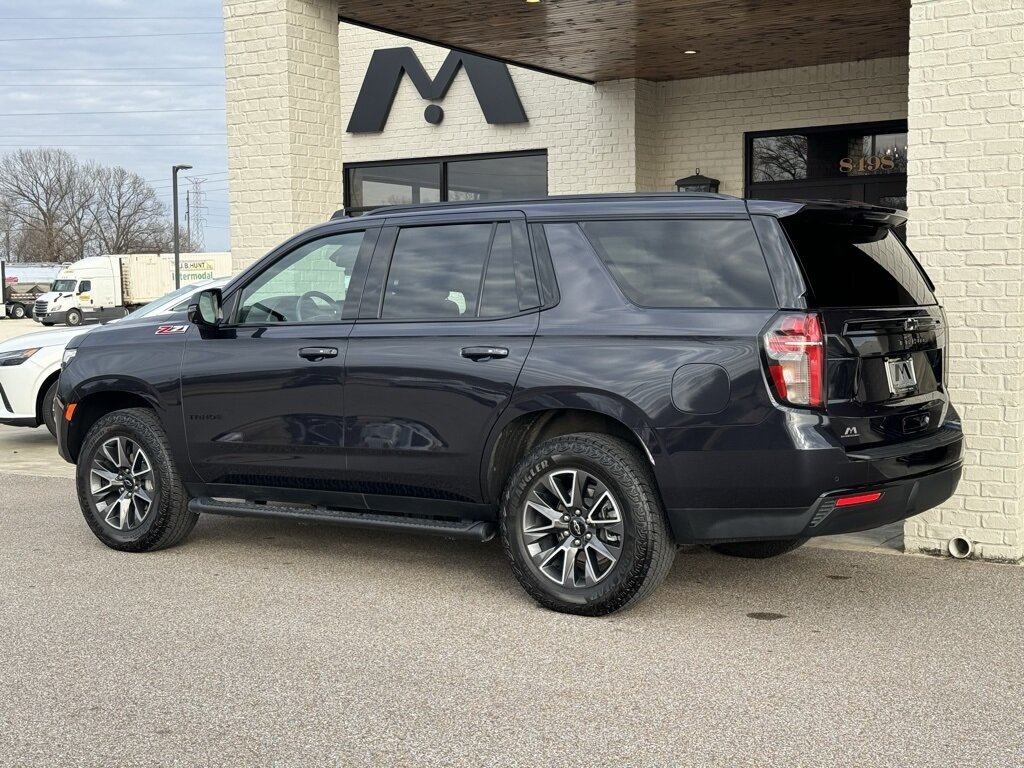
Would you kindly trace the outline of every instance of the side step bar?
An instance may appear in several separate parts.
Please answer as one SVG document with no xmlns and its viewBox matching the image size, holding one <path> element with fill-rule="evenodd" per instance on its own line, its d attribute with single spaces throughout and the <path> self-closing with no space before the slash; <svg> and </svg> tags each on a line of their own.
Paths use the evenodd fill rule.
<svg viewBox="0 0 1024 768">
<path fill-rule="evenodd" d="M 465 539 L 483 542 L 492 539 L 496 533 L 496 523 L 480 521 L 442 520 L 365 512 L 358 512 L 311 506 L 278 506 L 241 501 L 227 501 L 206 497 L 190 500 L 189 509 L 195 513 L 243 517 L 292 520 L 327 523 L 367 529 L 383 529 L 401 532 L 433 535 L 454 539 Z"/>
</svg>

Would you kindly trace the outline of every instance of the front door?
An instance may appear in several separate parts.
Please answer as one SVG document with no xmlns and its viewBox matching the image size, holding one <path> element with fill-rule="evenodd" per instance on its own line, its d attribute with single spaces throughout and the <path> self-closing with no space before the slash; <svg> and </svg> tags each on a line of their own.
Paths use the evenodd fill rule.
<svg viewBox="0 0 1024 768">
<path fill-rule="evenodd" d="M 389 226 L 383 229 L 366 284 L 359 319 L 350 338 L 346 370 L 346 443 L 350 479 L 365 495 L 370 508 L 389 509 L 388 496 L 416 496 L 441 500 L 479 502 L 481 454 L 492 426 L 511 398 L 539 324 L 537 286 L 522 214 L 513 213 L 448 223 Z"/>
<path fill-rule="evenodd" d="M 369 260 L 378 230 L 348 231 L 312 238 L 287 249 L 225 295 L 226 324 L 216 329 L 191 329 L 182 368 L 183 408 L 191 462 L 204 482 L 238 486 L 241 498 L 252 494 L 273 499 L 272 488 L 335 490 L 344 471 L 343 434 L 344 405 L 343 398 L 344 364 L 348 339 L 358 307 L 358 275 Z"/>
</svg>

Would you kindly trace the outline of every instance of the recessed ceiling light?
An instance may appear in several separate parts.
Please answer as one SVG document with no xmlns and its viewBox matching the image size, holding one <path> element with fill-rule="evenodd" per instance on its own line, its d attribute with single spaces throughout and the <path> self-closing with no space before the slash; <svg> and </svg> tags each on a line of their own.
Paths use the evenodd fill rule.
<svg viewBox="0 0 1024 768">
<path fill-rule="evenodd" d="M 526 0 L 527 3 L 531 4 L 535 4 L 540 3 L 541 0 Z"/>
<path fill-rule="evenodd" d="M 698 53 L 698 51 L 693 49 L 687 49 L 689 50 L 684 50 L 683 53 L 687 55 L 694 55 Z"/>
</svg>

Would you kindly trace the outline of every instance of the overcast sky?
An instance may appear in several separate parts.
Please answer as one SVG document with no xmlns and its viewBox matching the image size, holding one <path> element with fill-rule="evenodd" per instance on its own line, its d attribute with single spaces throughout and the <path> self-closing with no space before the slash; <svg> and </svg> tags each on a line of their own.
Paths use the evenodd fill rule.
<svg viewBox="0 0 1024 768">
<path fill-rule="evenodd" d="M 172 3 L 150 3 L 137 0 L 0 0 L 0 154 L 21 147 L 53 146 L 65 148 L 84 160 L 125 166 L 152 182 L 163 200 L 170 205 L 170 167 L 176 163 L 195 166 L 187 175 L 206 179 L 207 218 L 205 231 L 207 250 L 229 250 L 222 21 L 220 0 L 177 0 Z M 169 35 L 181 32 L 203 33 L 192 35 Z"/>
</svg>

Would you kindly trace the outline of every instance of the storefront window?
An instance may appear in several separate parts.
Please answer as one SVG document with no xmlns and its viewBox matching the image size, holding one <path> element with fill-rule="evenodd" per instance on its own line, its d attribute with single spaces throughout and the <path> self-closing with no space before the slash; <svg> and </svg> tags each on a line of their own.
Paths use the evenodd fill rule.
<svg viewBox="0 0 1024 768">
<path fill-rule="evenodd" d="M 514 158 L 496 158 L 448 162 L 448 200 L 486 200 L 523 198 L 547 194 L 547 159 L 544 154 Z"/>
<path fill-rule="evenodd" d="M 531 152 L 476 156 L 459 156 L 438 159 L 345 165 L 345 210 L 350 215 L 359 215 L 380 206 L 414 204 L 445 201 L 513 199 L 543 196 L 547 194 L 547 152 Z"/>
<path fill-rule="evenodd" d="M 822 199 L 855 201 L 906 210 L 907 138 L 906 121 L 891 122 L 815 128 L 748 134 L 746 146 L 746 195 L 751 198 L 772 199 Z"/>
<path fill-rule="evenodd" d="M 352 207 L 363 208 L 380 206 L 435 202 L 440 201 L 440 165 L 436 163 L 420 164 L 383 165 L 350 169 L 349 177 Z"/>
<path fill-rule="evenodd" d="M 817 129 L 813 131 L 786 133 L 769 136 L 754 136 L 751 142 L 751 183 L 758 183 L 841 178 L 851 176 L 905 174 L 907 169 L 907 135 L 905 131 L 877 133 L 845 129 Z"/>
</svg>

